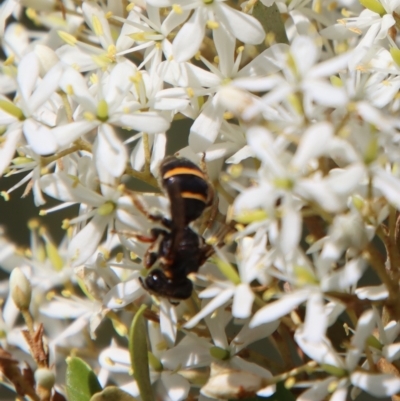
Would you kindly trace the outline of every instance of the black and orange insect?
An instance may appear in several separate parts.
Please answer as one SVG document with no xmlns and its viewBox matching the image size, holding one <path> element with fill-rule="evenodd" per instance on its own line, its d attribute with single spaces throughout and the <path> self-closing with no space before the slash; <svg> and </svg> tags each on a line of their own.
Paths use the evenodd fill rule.
<svg viewBox="0 0 400 401">
<path fill-rule="evenodd" d="M 212 246 L 206 244 L 202 236 L 196 233 L 189 225 L 193 221 L 197 220 L 213 202 L 215 192 L 206 175 L 196 164 L 185 158 L 166 157 L 160 165 L 160 185 L 170 202 L 170 219 L 163 216 L 151 215 L 136 199 L 135 204 L 150 220 L 159 222 L 166 228 L 152 228 L 149 237 L 137 236 L 139 240 L 152 243 L 145 255 L 144 264 L 146 268 L 150 268 L 157 264 L 157 267 L 150 271 L 146 278 L 142 280 L 142 284 L 145 289 L 154 294 L 172 299 L 182 300 L 191 297 L 193 286 L 191 280 L 187 277 L 190 273 L 197 272 L 213 252 Z"/>
</svg>

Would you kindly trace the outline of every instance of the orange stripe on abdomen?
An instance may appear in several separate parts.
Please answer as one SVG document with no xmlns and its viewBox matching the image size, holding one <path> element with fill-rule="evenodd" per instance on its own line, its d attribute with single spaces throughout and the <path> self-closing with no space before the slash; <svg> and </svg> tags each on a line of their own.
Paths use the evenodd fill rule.
<svg viewBox="0 0 400 401">
<path fill-rule="evenodd" d="M 194 168 L 186 167 L 175 167 L 170 170 L 166 171 L 163 177 L 161 178 L 166 179 L 167 179 L 172 177 L 176 175 L 193 175 L 205 180 L 205 178 L 204 174 L 200 171 Z"/>
<path fill-rule="evenodd" d="M 182 192 L 181 193 L 182 198 L 187 199 L 196 199 L 205 203 L 207 202 L 207 197 L 204 195 L 200 193 L 196 193 L 187 191 L 185 192 L 186 191 Z"/>
</svg>

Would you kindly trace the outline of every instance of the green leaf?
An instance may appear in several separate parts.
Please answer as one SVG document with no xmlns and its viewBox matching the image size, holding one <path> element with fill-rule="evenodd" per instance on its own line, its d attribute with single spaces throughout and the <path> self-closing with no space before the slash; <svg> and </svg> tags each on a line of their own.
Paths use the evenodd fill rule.
<svg viewBox="0 0 400 401">
<path fill-rule="evenodd" d="M 66 387 L 67 389 L 68 401 L 89 401 L 94 394 L 101 391 L 102 387 L 99 383 L 95 374 L 91 369 L 89 365 L 81 359 L 77 357 L 71 357 L 67 359 Z"/>
<path fill-rule="evenodd" d="M 267 40 L 272 34 L 273 38 L 273 42 L 278 43 L 283 43 L 288 44 L 289 42 L 286 33 L 285 27 L 283 21 L 276 3 L 269 7 L 264 6 L 259 0 L 254 6 L 252 15 L 260 22 L 267 36 Z M 259 51 L 263 51 L 266 47 L 265 43 L 257 46 Z"/>
<path fill-rule="evenodd" d="M 142 400 L 145 401 L 154 401 L 151 384 L 149 370 L 148 352 L 147 341 L 147 336 L 145 322 L 143 316 L 143 314 L 147 306 L 143 304 L 135 315 L 130 328 L 129 337 L 129 348 L 132 368 L 134 372 L 134 376 L 137 382 Z"/>
<path fill-rule="evenodd" d="M 93 396 L 90 400 L 91 401 L 136 401 L 137 399 L 132 396 L 124 391 L 114 386 L 108 386 L 102 391 L 94 395 Z"/>
</svg>

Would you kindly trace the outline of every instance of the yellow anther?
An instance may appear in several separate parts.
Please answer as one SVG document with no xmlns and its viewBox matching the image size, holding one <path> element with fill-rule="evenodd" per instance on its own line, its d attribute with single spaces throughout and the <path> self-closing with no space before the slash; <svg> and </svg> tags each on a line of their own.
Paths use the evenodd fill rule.
<svg viewBox="0 0 400 401">
<path fill-rule="evenodd" d="M 61 39 L 66 43 L 71 46 L 75 46 L 77 42 L 77 39 L 72 35 L 64 31 L 59 31 L 61 30 L 57 31 L 57 32 Z"/>
<path fill-rule="evenodd" d="M 178 4 L 173 4 L 172 7 L 172 11 L 177 14 L 179 14 L 179 15 L 183 13 L 183 11 L 182 7 Z"/>
<path fill-rule="evenodd" d="M 0 194 L 4 199 L 5 201 L 9 201 L 10 199 L 10 198 L 9 194 L 5 191 L 1 191 Z"/>
<path fill-rule="evenodd" d="M 103 28 L 101 22 L 97 16 L 93 14 L 92 19 L 93 30 L 96 36 L 102 36 L 104 33 Z"/>
<path fill-rule="evenodd" d="M 213 20 L 208 20 L 206 24 L 209 29 L 218 29 L 219 27 L 219 23 Z"/>
<path fill-rule="evenodd" d="M 14 54 L 10 54 L 5 61 L 4 60 L 3 66 L 8 66 L 14 64 L 15 59 L 15 55 Z"/>
<path fill-rule="evenodd" d="M 195 93 L 194 95 L 194 91 L 191 87 L 187 87 L 186 90 L 187 94 L 190 98 L 194 97 Z"/>
<path fill-rule="evenodd" d="M 134 3 L 129 3 L 131 4 L 127 5 L 126 10 L 127 11 L 129 12 L 133 10 L 135 5 Z"/>
<path fill-rule="evenodd" d="M 71 96 L 74 95 L 74 90 L 72 85 L 70 84 L 69 83 L 66 87 L 66 94 Z"/>
<path fill-rule="evenodd" d="M 92 84 L 97 84 L 99 81 L 98 75 L 95 73 L 93 73 L 91 74 L 89 79 Z"/>
<path fill-rule="evenodd" d="M 233 113 L 228 111 L 226 111 L 225 113 L 224 111 L 223 117 L 225 120 L 229 120 L 234 118 L 235 117 Z"/>
<path fill-rule="evenodd" d="M 96 116 L 92 113 L 88 111 L 87 111 L 83 113 L 83 117 L 87 120 L 89 121 L 93 121 L 96 120 Z"/>
</svg>

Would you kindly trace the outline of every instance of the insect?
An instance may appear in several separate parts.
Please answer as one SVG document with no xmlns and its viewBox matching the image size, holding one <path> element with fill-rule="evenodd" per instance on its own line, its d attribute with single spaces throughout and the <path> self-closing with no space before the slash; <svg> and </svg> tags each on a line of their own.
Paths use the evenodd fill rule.
<svg viewBox="0 0 400 401">
<path fill-rule="evenodd" d="M 190 273 L 197 272 L 199 268 L 213 254 L 213 248 L 205 243 L 203 237 L 195 232 L 189 225 L 203 214 L 204 210 L 213 203 L 214 195 L 213 187 L 209 184 L 206 174 L 195 164 L 186 158 L 166 157 L 160 165 L 160 185 L 170 202 L 170 219 L 157 215 L 150 214 L 136 198 L 135 203 L 139 210 L 151 220 L 159 222 L 166 228 L 153 228 L 150 232 L 150 237 L 138 236 L 139 240 L 151 243 L 145 255 L 144 264 L 146 268 L 150 268 L 158 262 L 158 267 L 150 271 L 146 278 L 141 280 L 143 287 L 150 292 L 163 297 L 180 300 L 188 299 L 191 295 L 193 287 L 191 280 L 187 277 Z"/>
</svg>

